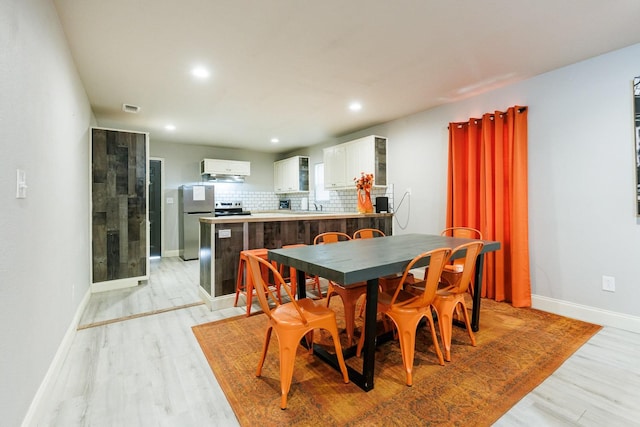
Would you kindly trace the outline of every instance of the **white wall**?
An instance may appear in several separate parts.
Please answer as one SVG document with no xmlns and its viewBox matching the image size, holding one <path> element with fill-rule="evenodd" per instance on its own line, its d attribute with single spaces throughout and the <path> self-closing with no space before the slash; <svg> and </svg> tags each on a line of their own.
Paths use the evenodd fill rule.
<svg viewBox="0 0 640 427">
<path fill-rule="evenodd" d="M 0 159 L 0 199 L 3 205 L 0 220 L 0 364 L 0 424 L 10 426 L 20 425 L 74 317 L 89 288 L 88 187 L 88 128 L 92 119 L 89 105 L 69 52 L 55 9 L 49 0 L 3 0 L 0 4 L 0 141 L 3 150 Z M 16 199 L 16 172 L 18 168 L 26 170 L 28 189 L 27 199 Z"/>
<path fill-rule="evenodd" d="M 407 224 L 406 229 L 396 228 L 394 232 L 437 232 L 444 227 L 446 198 L 447 126 L 449 122 L 461 121 L 515 105 L 529 105 L 529 208 L 531 276 L 534 305 L 549 310 L 640 332 L 640 229 L 635 211 L 635 185 L 633 99 L 632 78 L 640 74 L 640 44 L 576 64 L 488 93 L 420 113 L 360 132 L 356 135 L 376 133 L 389 137 L 389 177 L 395 188 L 395 199 L 399 201 L 405 189 L 411 187 L 413 191 L 409 210 L 406 201 L 397 213 L 397 224 Z M 615 276 L 616 293 L 602 291 L 602 275 Z"/>
</svg>

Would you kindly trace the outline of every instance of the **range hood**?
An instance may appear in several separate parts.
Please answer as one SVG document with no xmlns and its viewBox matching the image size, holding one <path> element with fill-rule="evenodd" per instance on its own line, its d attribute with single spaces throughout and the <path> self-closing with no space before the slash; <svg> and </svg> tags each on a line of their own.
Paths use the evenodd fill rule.
<svg viewBox="0 0 640 427">
<path fill-rule="evenodd" d="M 207 181 L 221 183 L 245 183 L 245 176 L 237 175 L 222 175 L 206 174 L 202 174 L 202 180 Z"/>
<path fill-rule="evenodd" d="M 245 179 L 245 177 L 250 175 L 250 162 L 246 161 L 211 159 L 202 159 L 200 166 L 200 170 L 203 180 L 209 181 L 220 182 L 242 183 Z"/>
</svg>

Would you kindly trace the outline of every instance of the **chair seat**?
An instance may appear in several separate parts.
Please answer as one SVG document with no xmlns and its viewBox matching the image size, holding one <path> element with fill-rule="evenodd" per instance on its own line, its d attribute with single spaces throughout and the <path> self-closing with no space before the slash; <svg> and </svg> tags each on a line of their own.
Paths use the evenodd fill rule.
<svg viewBox="0 0 640 427">
<path fill-rule="evenodd" d="M 415 293 L 411 293 L 403 289 L 399 291 L 397 296 L 394 303 L 401 306 L 415 300 L 419 296 Z M 384 292 L 379 294 L 378 299 L 378 305 L 382 307 L 389 307 L 393 298 L 393 294 Z"/>
<path fill-rule="evenodd" d="M 331 316 L 335 317 L 335 312 L 329 308 L 322 305 L 309 298 L 305 298 L 297 301 L 298 305 L 308 322 L 312 322 L 319 319 L 327 316 L 331 317 Z M 277 317 L 279 326 L 298 326 L 303 325 L 298 312 L 293 305 L 284 304 L 272 309 L 272 313 Z"/>
</svg>

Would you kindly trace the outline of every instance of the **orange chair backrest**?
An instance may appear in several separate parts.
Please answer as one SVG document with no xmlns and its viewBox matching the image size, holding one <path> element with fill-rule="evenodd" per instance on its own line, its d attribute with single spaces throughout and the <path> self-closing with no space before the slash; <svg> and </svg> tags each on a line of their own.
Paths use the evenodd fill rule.
<svg viewBox="0 0 640 427">
<path fill-rule="evenodd" d="M 364 238 L 385 237 L 385 233 L 380 230 L 372 228 L 364 228 L 366 229 L 361 229 L 354 232 L 353 237 L 353 239 Z"/>
<path fill-rule="evenodd" d="M 462 265 L 462 275 L 458 285 L 457 289 L 452 289 L 452 292 L 457 293 L 463 293 L 467 290 L 473 274 L 475 267 L 476 260 L 483 247 L 483 242 L 478 241 L 464 244 L 457 247 L 453 250 L 452 256 L 458 252 L 463 251 L 467 251 L 463 258 L 454 260 L 458 265 Z"/>
<path fill-rule="evenodd" d="M 445 228 L 441 233 L 442 236 L 446 236 L 466 238 L 481 239 L 483 238 L 482 233 L 478 230 L 474 228 L 468 227 L 452 227 L 448 228 Z"/>
<path fill-rule="evenodd" d="M 464 238 L 481 239 L 483 238 L 482 233 L 478 230 L 474 228 L 468 227 L 452 227 L 448 228 L 445 228 L 441 233 L 442 236 L 447 236 Z M 464 263 L 462 259 L 457 259 L 452 262 L 458 266 L 462 265 Z"/>
<path fill-rule="evenodd" d="M 391 305 L 393 305 L 398 295 L 404 286 L 404 283 L 410 271 L 417 262 L 425 258 L 429 258 L 429 267 L 426 272 L 425 286 L 424 291 L 420 296 L 407 302 L 402 303 L 402 307 L 425 307 L 431 304 L 435 298 L 436 293 L 440 276 L 445 265 L 447 263 L 452 252 L 452 248 L 440 248 L 422 253 L 412 259 L 405 269 L 403 275 L 391 301 Z"/>
<path fill-rule="evenodd" d="M 289 304 L 293 304 L 299 314 L 301 322 L 307 325 L 307 320 L 294 298 L 291 291 L 276 268 L 268 261 L 251 254 L 247 254 L 249 271 L 253 278 L 257 296 L 262 309 L 268 317 L 277 322 L 278 319 L 274 318 L 269 303 L 269 299 L 275 303 L 276 308 L 281 305 L 276 297 L 265 282 L 261 273 L 261 266 L 269 269 L 273 275 L 274 283 L 279 283 L 281 288 L 285 290 L 291 301 Z"/>
<path fill-rule="evenodd" d="M 317 235 L 314 239 L 314 244 L 329 243 L 334 243 L 340 241 L 351 240 L 351 238 L 348 234 L 340 232 L 327 232 Z"/>
</svg>

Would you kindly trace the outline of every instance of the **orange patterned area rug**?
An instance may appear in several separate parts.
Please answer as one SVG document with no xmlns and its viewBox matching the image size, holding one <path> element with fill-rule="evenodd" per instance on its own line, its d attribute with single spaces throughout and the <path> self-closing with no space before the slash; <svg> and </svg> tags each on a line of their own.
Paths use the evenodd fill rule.
<svg viewBox="0 0 640 427">
<path fill-rule="evenodd" d="M 300 347 L 297 356 L 287 410 L 280 410 L 279 360 L 277 339 L 274 333 L 261 377 L 254 376 L 264 340 L 266 317 L 261 313 L 248 317 L 237 317 L 193 327 L 193 331 L 213 371 L 241 425 L 335 426 L 474 425 L 490 425 L 554 371 L 602 327 L 532 309 L 516 309 L 505 303 L 483 300 L 482 305 L 480 329 L 476 334 L 477 346 L 471 347 L 466 330 L 454 327 L 452 343 L 452 361 L 441 367 L 437 362 L 428 328 L 418 330 L 412 387 L 406 386 L 398 341 L 391 341 L 377 347 L 375 389 L 366 393 L 352 383 L 344 384 L 339 373 Z M 315 339 L 323 345 L 331 341 L 327 332 L 316 332 Z M 333 298 L 331 306 L 340 315 L 342 306 L 339 298 Z M 347 364 L 360 369 L 361 359 L 354 357 L 347 360 Z M 338 326 L 343 329 L 344 322 L 339 315 Z"/>
</svg>

